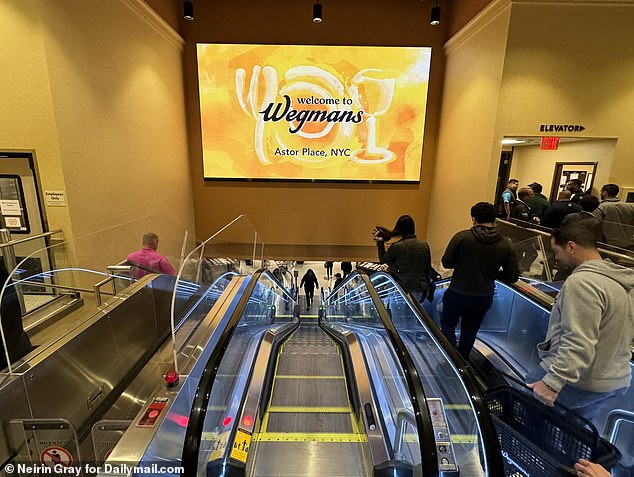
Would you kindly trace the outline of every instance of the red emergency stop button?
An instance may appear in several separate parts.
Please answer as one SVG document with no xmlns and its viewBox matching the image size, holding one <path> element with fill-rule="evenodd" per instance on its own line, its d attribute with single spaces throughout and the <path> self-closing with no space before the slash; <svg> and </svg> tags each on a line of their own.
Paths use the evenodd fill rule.
<svg viewBox="0 0 634 477">
<path fill-rule="evenodd" d="M 177 372 L 175 371 L 170 371 L 164 377 L 167 387 L 172 387 L 176 386 L 179 382 L 179 376 Z"/>
</svg>

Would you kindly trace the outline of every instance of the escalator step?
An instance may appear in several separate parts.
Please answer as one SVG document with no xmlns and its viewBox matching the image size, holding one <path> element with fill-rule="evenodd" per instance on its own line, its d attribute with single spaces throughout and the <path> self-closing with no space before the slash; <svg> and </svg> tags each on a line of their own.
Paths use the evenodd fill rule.
<svg viewBox="0 0 634 477">
<path fill-rule="evenodd" d="M 314 376 L 338 376 L 343 374 L 340 356 L 331 354 L 322 355 L 318 354 L 304 355 L 288 355 L 285 357 L 290 359 L 280 359 L 278 363 L 277 374 L 284 375 L 306 375 L 308 370 Z"/>
<path fill-rule="evenodd" d="M 353 433 L 353 428 L 350 414 L 348 409 L 343 412 L 337 413 L 327 412 L 329 413 L 316 412 L 312 413 L 304 412 L 285 413 L 273 412 L 269 414 L 266 432 L 271 433 L 331 433 L 329 434 L 340 433 L 349 434 Z"/>
<path fill-rule="evenodd" d="M 334 406 L 339 407 L 348 406 L 348 398 L 345 380 L 339 379 L 334 379 L 330 380 L 324 379 L 313 380 L 307 379 L 296 380 L 286 379 L 275 380 L 271 402 L 271 406 L 289 406 L 330 407 Z"/>
</svg>

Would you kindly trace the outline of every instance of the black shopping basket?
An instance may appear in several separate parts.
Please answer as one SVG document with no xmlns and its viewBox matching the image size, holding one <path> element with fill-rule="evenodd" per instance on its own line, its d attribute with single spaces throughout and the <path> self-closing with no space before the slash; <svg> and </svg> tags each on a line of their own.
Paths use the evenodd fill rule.
<svg viewBox="0 0 634 477">
<path fill-rule="evenodd" d="M 590 422 L 561 406 L 549 407 L 538 401 L 531 395 L 507 386 L 501 386 L 489 390 L 486 394 L 489 409 L 499 437 L 506 477 L 552 477 L 577 475 L 573 468 L 574 464 L 581 458 L 598 463 L 609 469 L 619 461 L 621 456 L 617 448 L 605 440 L 600 438 L 596 429 Z"/>
</svg>

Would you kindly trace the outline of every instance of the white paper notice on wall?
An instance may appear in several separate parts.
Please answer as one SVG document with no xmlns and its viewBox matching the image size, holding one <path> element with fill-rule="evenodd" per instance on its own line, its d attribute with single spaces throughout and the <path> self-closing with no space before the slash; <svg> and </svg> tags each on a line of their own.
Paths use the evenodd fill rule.
<svg viewBox="0 0 634 477">
<path fill-rule="evenodd" d="M 45 200 L 47 206 L 66 206 L 65 195 L 65 191 L 45 191 Z"/>
<path fill-rule="evenodd" d="M 16 217 L 6 216 L 4 217 L 5 225 L 8 228 L 21 228 L 22 226 L 20 217 Z"/>
<path fill-rule="evenodd" d="M 11 215 L 16 216 L 14 215 L 21 216 L 20 200 L 0 200 L 0 210 L 2 215 Z"/>
</svg>

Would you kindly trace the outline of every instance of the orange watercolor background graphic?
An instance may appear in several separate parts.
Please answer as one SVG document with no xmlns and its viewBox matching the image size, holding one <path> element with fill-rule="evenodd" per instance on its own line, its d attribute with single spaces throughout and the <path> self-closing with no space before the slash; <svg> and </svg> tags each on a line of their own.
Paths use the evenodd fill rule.
<svg viewBox="0 0 634 477">
<path fill-rule="evenodd" d="M 370 47 L 197 44 L 204 171 L 205 179 L 238 179 L 420 181 L 420 174 L 431 49 L 423 47 Z M 291 100 L 289 110 L 296 110 L 295 117 L 278 119 L 285 110 L 286 96 Z M 308 115 L 308 111 L 315 111 L 315 116 L 301 125 L 298 114 Z M 319 104 L 304 104 L 308 98 L 316 98 Z"/>
</svg>

